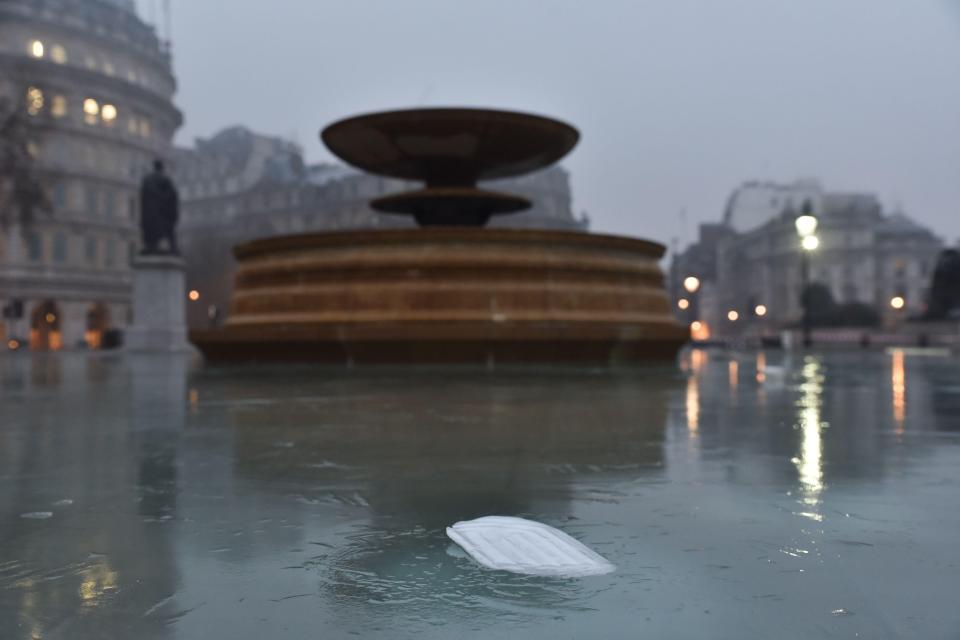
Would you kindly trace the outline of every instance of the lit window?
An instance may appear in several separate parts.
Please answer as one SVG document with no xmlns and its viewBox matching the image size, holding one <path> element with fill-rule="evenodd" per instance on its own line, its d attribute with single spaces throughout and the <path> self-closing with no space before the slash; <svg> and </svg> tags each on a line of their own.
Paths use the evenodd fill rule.
<svg viewBox="0 0 960 640">
<path fill-rule="evenodd" d="M 151 135 L 152 127 L 149 119 L 144 117 L 140 119 L 139 124 L 139 132 L 142 138 L 149 138 Z"/>
<path fill-rule="evenodd" d="M 117 117 L 117 110 L 115 106 L 111 104 L 104 104 L 101 110 L 101 116 L 104 121 L 109 124 L 113 124 Z"/>
<path fill-rule="evenodd" d="M 87 68 L 92 70 L 96 69 L 96 60 L 89 55 L 85 57 L 85 65 Z"/>
<path fill-rule="evenodd" d="M 40 151 L 39 147 L 36 142 L 31 140 L 26 143 L 26 147 L 28 155 L 34 160 L 38 158 Z"/>
<path fill-rule="evenodd" d="M 65 116 L 67 112 L 67 102 L 65 97 L 61 95 L 57 95 L 53 97 L 51 105 L 51 112 L 54 117 L 61 118 Z"/>
<path fill-rule="evenodd" d="M 138 122 L 136 116 L 131 116 L 128 122 L 128 132 L 132 135 L 136 135 L 138 131 Z"/>
<path fill-rule="evenodd" d="M 107 75 L 112 76 L 115 74 L 115 69 L 113 65 L 110 61 L 104 61 L 103 66 L 104 71 Z"/>
<path fill-rule="evenodd" d="M 42 90 L 36 87 L 31 87 L 27 89 L 26 100 L 26 106 L 29 115 L 34 116 L 38 115 L 43 109 L 45 100 Z"/>
<path fill-rule="evenodd" d="M 53 61 L 59 64 L 65 64 L 67 61 L 67 54 L 65 48 L 61 45 L 53 45 L 51 49 L 51 57 Z"/>
<path fill-rule="evenodd" d="M 85 116 L 85 120 L 87 123 L 92 125 L 97 123 L 97 117 L 100 111 L 99 103 L 95 99 L 89 98 L 83 102 L 83 108 Z"/>
<path fill-rule="evenodd" d="M 29 49 L 32 56 L 36 58 L 44 58 L 45 48 L 43 42 L 39 40 L 33 40 L 30 44 Z"/>
<path fill-rule="evenodd" d="M 127 75 L 127 79 L 132 83 L 137 83 L 138 79 L 137 75 L 135 71 L 131 69 L 132 70 L 128 70 Z"/>
</svg>

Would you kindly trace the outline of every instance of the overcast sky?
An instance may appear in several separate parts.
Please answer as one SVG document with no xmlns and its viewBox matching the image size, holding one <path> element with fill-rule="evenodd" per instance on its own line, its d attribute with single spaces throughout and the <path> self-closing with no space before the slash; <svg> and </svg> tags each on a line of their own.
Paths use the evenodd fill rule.
<svg viewBox="0 0 960 640">
<path fill-rule="evenodd" d="M 232 124 L 244 124 L 260 132 L 291 137 L 304 146 L 309 161 L 332 160 L 316 135 L 324 124 L 358 112 L 427 105 L 486 106 L 535 112 L 564 119 L 581 129 L 582 141 L 563 163 L 572 173 L 575 209 L 588 211 L 595 229 L 657 239 L 691 241 L 700 222 L 718 220 L 730 190 L 747 179 L 786 181 L 815 176 L 829 189 L 873 191 L 953 242 L 960 233 L 960 0 L 450 0 L 172 0 L 175 65 L 181 88 L 176 99 L 187 120 L 177 140 L 185 144 Z M 143 14 L 150 17 L 149 4 L 161 0 L 140 0 Z"/>
</svg>

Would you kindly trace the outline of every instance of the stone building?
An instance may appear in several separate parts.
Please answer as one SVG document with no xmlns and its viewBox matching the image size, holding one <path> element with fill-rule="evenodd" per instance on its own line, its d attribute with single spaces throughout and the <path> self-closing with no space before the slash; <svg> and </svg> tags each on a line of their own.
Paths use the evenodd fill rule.
<svg viewBox="0 0 960 640">
<path fill-rule="evenodd" d="M 410 217 L 377 213 L 367 203 L 378 196 L 414 188 L 414 184 L 363 173 L 339 164 L 306 165 L 299 147 L 286 140 L 257 134 L 242 127 L 230 127 L 207 139 L 197 140 L 195 148 L 175 150 L 172 170 L 183 200 L 180 242 L 187 264 L 187 287 L 195 292 L 187 308 L 190 327 L 201 327 L 224 320 L 227 311 L 234 271 L 232 248 L 239 243 L 263 237 L 318 231 L 365 228 L 401 228 L 415 225 Z M 495 217 L 490 226 L 526 227 L 583 230 L 588 222 L 572 214 L 569 178 L 565 170 L 556 166 L 528 176 L 489 183 L 494 188 L 526 196 L 535 204 L 530 210 L 517 214 Z"/>
<path fill-rule="evenodd" d="M 686 298 L 690 304 L 686 310 L 677 309 L 678 317 L 687 322 L 702 321 L 714 336 L 740 335 L 746 332 L 774 332 L 801 319 L 802 257 L 795 221 L 805 201 L 809 202 L 818 220 L 819 247 L 810 253 L 810 282 L 826 285 L 837 303 L 860 303 L 874 308 L 885 322 L 892 323 L 924 312 L 935 261 L 943 243 L 935 234 L 899 212 L 886 213 L 876 195 L 861 193 L 837 193 L 826 191 L 811 181 L 789 185 L 748 183 L 733 193 L 721 224 L 703 225 L 699 240 L 672 259 L 670 292 L 676 302 Z M 682 288 L 683 279 L 692 274 L 703 280 L 703 291 L 691 295 Z M 897 309 L 890 304 L 894 298 L 903 298 L 903 308 Z M 757 200 L 761 193 L 767 200 Z"/>
<path fill-rule="evenodd" d="M 125 327 L 130 317 L 131 278 L 130 259 L 138 244 L 138 184 L 154 158 L 169 156 L 172 137 L 183 118 L 171 101 L 176 88 L 168 46 L 136 14 L 131 0 L 3 0 L 0 4 L 0 98 L 5 98 L 26 117 L 36 177 L 47 195 L 49 210 L 38 214 L 30 225 L 12 224 L 0 230 L 0 304 L 11 312 L 23 310 L 21 317 L 8 317 L 0 326 L 5 342 L 28 339 L 35 350 L 80 346 L 99 347 L 106 329 Z"/>
</svg>

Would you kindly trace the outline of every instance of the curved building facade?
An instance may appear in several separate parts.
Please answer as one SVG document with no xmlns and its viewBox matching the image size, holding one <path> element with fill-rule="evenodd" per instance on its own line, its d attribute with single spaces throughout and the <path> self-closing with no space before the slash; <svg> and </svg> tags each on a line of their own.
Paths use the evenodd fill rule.
<svg viewBox="0 0 960 640">
<path fill-rule="evenodd" d="M 48 207 L 28 223 L 18 224 L 16 215 L 6 216 L 15 222 L 0 230 L 0 301 L 7 315 L 0 329 L 6 342 L 28 342 L 37 350 L 79 346 L 100 347 L 108 329 L 122 328 L 130 321 L 131 275 L 130 261 L 139 246 L 138 186 L 153 159 L 170 156 L 172 136 L 183 120 L 171 99 L 176 89 L 168 46 L 139 18 L 129 0 L 5 0 L 0 3 L 0 93 L 25 121 L 34 175 L 45 193 Z"/>
</svg>

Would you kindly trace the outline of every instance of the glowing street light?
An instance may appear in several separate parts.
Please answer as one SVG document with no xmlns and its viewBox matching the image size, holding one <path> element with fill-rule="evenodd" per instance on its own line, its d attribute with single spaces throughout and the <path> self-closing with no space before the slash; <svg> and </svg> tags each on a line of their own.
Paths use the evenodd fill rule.
<svg viewBox="0 0 960 640">
<path fill-rule="evenodd" d="M 809 203 L 805 203 L 805 210 L 800 216 L 796 218 L 795 223 L 796 229 L 798 234 L 801 238 L 815 235 L 818 225 L 818 219 L 809 212 Z"/>
<path fill-rule="evenodd" d="M 730 310 L 727 315 L 728 320 L 732 322 L 736 322 L 739 318 L 739 313 L 735 310 Z"/>
<path fill-rule="evenodd" d="M 905 306 L 905 299 L 901 296 L 893 296 L 890 301 L 890 305 L 893 309 L 898 310 L 902 310 Z"/>
<path fill-rule="evenodd" d="M 755 307 L 754 311 L 756 316 L 761 317 L 766 315 L 768 310 L 766 306 L 762 304 L 760 304 Z"/>
<path fill-rule="evenodd" d="M 816 250 L 819 246 L 820 242 L 817 236 L 813 235 L 809 235 L 803 237 L 801 241 L 801 245 L 804 250 L 808 252 Z"/>
<path fill-rule="evenodd" d="M 689 300 L 685 298 L 682 298 L 678 300 L 677 304 L 678 308 L 682 310 L 686 310 L 689 308 L 690 304 Z"/>
<path fill-rule="evenodd" d="M 191 290 L 188 294 L 188 298 L 192 301 L 197 301 L 201 298 L 199 291 L 195 290 Z"/>
<path fill-rule="evenodd" d="M 695 293 L 699 288 L 701 284 L 699 278 L 693 276 L 689 276 L 684 280 L 683 285 L 687 292 L 691 293 Z"/>
</svg>

